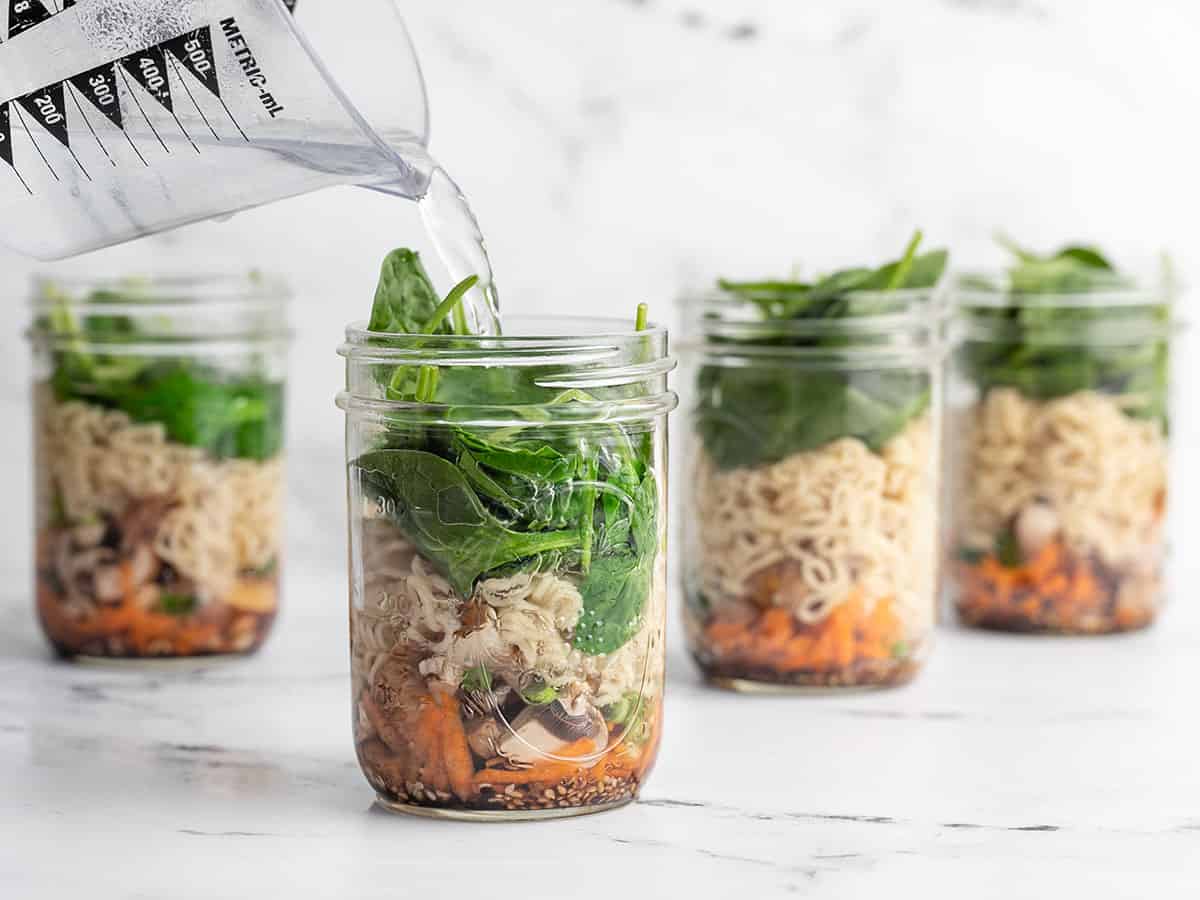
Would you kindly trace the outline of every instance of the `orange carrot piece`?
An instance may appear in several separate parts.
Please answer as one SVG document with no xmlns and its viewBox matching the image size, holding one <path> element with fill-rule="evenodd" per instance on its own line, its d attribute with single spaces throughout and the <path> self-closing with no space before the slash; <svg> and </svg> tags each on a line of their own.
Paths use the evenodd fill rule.
<svg viewBox="0 0 1200 900">
<path fill-rule="evenodd" d="M 1061 565 L 1061 544 L 1055 540 L 1044 545 L 1033 558 L 1021 570 L 1027 579 L 1035 584 L 1045 581 Z"/>
<path fill-rule="evenodd" d="M 418 708 L 410 739 L 410 745 L 418 766 L 419 779 L 427 789 L 449 791 L 447 772 L 442 757 L 442 739 L 441 716 L 434 698 L 430 695 L 424 695 L 417 700 Z"/>
<path fill-rule="evenodd" d="M 854 597 L 848 605 L 836 610 L 830 621 L 831 641 L 831 646 L 833 657 L 833 664 L 839 667 L 844 667 L 852 663 L 855 657 L 855 646 L 854 629 L 860 615 L 858 598 Z"/>
<path fill-rule="evenodd" d="M 452 690 L 439 688 L 434 691 L 435 703 L 439 704 L 442 729 L 442 756 L 450 789 L 461 800 L 467 800 L 476 793 L 473 780 L 475 770 L 473 760 L 462 721 L 460 705 Z"/>
<path fill-rule="evenodd" d="M 761 640 L 765 640 L 773 645 L 780 645 L 786 642 L 794 632 L 794 619 L 790 611 L 781 607 L 771 607 L 763 612 L 758 619 L 757 628 Z"/>
<path fill-rule="evenodd" d="M 816 641 L 813 637 L 806 635 L 799 635 L 789 643 L 786 654 L 782 656 L 779 662 L 780 667 L 786 670 L 802 669 L 809 665 Z"/>
<path fill-rule="evenodd" d="M 532 767 L 518 770 L 510 770 L 487 768 L 477 771 L 474 776 L 474 784 L 514 784 L 553 783 L 586 772 L 589 767 L 585 762 L 575 762 L 559 759 L 543 759 L 535 763 Z M 585 738 L 568 745 L 556 752 L 556 756 L 567 757 L 585 756 L 594 753 L 597 749 L 594 741 L 589 738 Z"/>
</svg>

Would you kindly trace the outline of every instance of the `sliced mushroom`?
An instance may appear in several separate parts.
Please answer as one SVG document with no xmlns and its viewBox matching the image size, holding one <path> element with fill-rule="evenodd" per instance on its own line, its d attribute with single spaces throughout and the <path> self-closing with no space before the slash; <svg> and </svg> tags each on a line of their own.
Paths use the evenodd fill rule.
<svg viewBox="0 0 1200 900">
<path fill-rule="evenodd" d="M 74 550 L 69 539 L 60 543 L 56 556 L 55 566 L 59 580 L 65 587 L 71 600 L 94 599 L 119 600 L 121 595 L 119 588 L 120 578 L 116 571 L 116 555 L 110 548 L 100 547 L 80 551 Z M 104 590 L 104 596 L 100 597 L 98 591 Z M 105 576 L 100 579 L 101 572 Z"/>
<path fill-rule="evenodd" d="M 375 671 L 370 684 L 370 695 L 382 713 L 399 721 L 407 714 L 416 712 L 417 700 L 426 694 L 426 682 L 418 672 L 415 655 L 411 653 L 407 645 L 398 645 L 384 663 Z"/>
<path fill-rule="evenodd" d="M 104 566 L 96 569 L 93 575 L 93 589 L 96 599 L 105 603 L 119 603 L 124 595 L 124 581 L 120 568 L 116 566 Z"/>
<path fill-rule="evenodd" d="M 1022 509 L 1017 517 L 1014 526 L 1014 533 L 1024 558 L 1029 559 L 1033 557 L 1057 536 L 1061 527 L 1058 515 L 1052 507 L 1043 501 L 1035 501 Z"/>
<path fill-rule="evenodd" d="M 118 524 L 118 529 L 122 538 L 122 549 L 128 552 L 142 544 L 148 544 L 152 542 L 164 518 L 171 508 L 174 502 L 170 497 L 150 497 L 131 504 L 122 515 Z"/>
<path fill-rule="evenodd" d="M 797 561 L 786 560 L 758 570 L 747 581 L 747 591 L 743 599 L 751 606 L 757 609 L 768 609 L 776 605 L 793 606 L 804 601 L 807 590 L 801 566 Z"/>
<path fill-rule="evenodd" d="M 602 714 L 586 700 L 569 710 L 559 700 L 543 706 L 531 706 L 522 711 L 511 724 L 511 730 L 497 743 L 497 754 L 512 763 L 529 765 L 534 763 L 547 754 L 552 754 L 570 744 L 589 738 L 599 747 L 604 740 L 606 729 Z"/>
</svg>

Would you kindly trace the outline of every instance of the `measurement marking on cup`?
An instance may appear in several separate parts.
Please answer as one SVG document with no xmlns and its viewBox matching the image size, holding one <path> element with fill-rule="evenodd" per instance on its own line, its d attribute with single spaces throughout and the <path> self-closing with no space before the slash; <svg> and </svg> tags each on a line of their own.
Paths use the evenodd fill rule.
<svg viewBox="0 0 1200 900">
<path fill-rule="evenodd" d="M 130 76 L 157 102 L 171 115 L 182 134 L 199 154 L 200 150 L 180 120 L 174 108 L 164 46 L 160 44 L 152 46 L 123 57 L 119 62 L 122 69 Z"/>
<path fill-rule="evenodd" d="M 29 139 L 55 180 L 61 182 L 61 180 L 36 141 L 18 105 L 13 105 L 12 110 L 16 113 L 18 120 L 21 124 Z"/>
<path fill-rule="evenodd" d="M 129 82 L 129 78 L 121 67 L 117 67 L 117 71 L 125 84 L 128 94 L 133 100 L 154 135 L 167 154 L 171 152 L 163 140 L 161 136 L 135 94 Z"/>
<path fill-rule="evenodd" d="M 28 193 L 36 194 L 23 173 L 17 170 L 11 131 L 11 110 L 17 110 L 18 122 L 54 180 L 63 183 L 47 152 L 35 137 L 26 114 L 61 144 L 87 180 L 94 180 L 71 141 L 68 110 L 72 105 L 109 164 L 119 168 L 122 162 L 87 111 L 89 104 L 118 130 L 145 168 L 151 164 L 129 131 L 126 102 L 129 98 L 166 154 L 174 153 L 133 86 L 133 81 L 170 113 L 183 136 L 199 154 L 203 152 L 174 108 L 170 74 L 173 69 L 196 112 L 217 142 L 226 140 L 215 128 L 214 120 L 200 103 L 200 95 L 188 81 L 192 76 L 213 95 L 244 142 L 253 143 L 224 98 L 212 38 L 213 25 L 205 25 L 43 87 L 38 90 L 0 103 L 0 162 L 7 163 Z M 256 91 L 265 111 L 273 118 L 285 110 L 267 86 L 267 77 L 259 66 L 236 21 L 231 18 L 221 23 L 236 61 L 245 76 L 244 83 Z M 75 5 L 75 0 L 62 0 L 61 11 L 53 0 L 9 0 L 10 14 L 20 14 L 8 36 L 33 27 Z"/>
<path fill-rule="evenodd" d="M 17 178 L 30 196 L 34 196 L 34 193 L 24 178 L 16 167 L 12 165 L 11 169 L 13 173 Z"/>
<path fill-rule="evenodd" d="M 22 174 L 17 170 L 12 144 L 10 106 L 10 102 L 2 102 L 0 106 L 0 161 L 7 163 L 19 181 L 30 195 L 34 193 Z"/>
<path fill-rule="evenodd" d="M 85 177 L 90 181 L 91 177 L 72 147 L 66 116 L 65 102 L 66 88 L 65 82 L 58 82 L 43 87 L 37 90 L 19 97 L 15 101 L 19 107 L 23 107 L 26 112 L 65 148 Z"/>
<path fill-rule="evenodd" d="M 66 89 L 67 94 L 71 97 L 75 105 L 97 144 L 113 166 L 116 168 L 117 164 L 100 138 L 81 105 L 72 88 L 68 85 Z"/>
<path fill-rule="evenodd" d="M 179 68 L 179 64 L 173 57 L 169 56 L 167 58 L 172 68 L 175 72 L 186 93 L 207 127 L 217 141 L 222 140 L 214 128 L 197 101 L 182 73 Z"/>
</svg>

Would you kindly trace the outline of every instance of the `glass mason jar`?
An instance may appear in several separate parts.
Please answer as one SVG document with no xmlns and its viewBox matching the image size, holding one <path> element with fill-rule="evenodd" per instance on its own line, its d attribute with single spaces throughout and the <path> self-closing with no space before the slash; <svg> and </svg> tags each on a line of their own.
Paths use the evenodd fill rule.
<svg viewBox="0 0 1200 900">
<path fill-rule="evenodd" d="M 941 348 L 938 297 L 931 289 L 848 295 L 844 317 L 762 322 L 757 311 L 721 292 L 688 303 L 693 315 L 684 376 L 692 391 L 686 495 L 683 500 L 685 628 L 690 651 L 709 681 L 744 691 L 890 685 L 909 681 L 919 669 L 931 644 L 936 609 L 939 418 Z"/>
<path fill-rule="evenodd" d="M 254 652 L 264 641 L 278 612 L 284 486 L 283 463 L 284 386 L 288 338 L 284 287 L 267 279 L 216 276 L 117 280 L 39 280 L 35 285 L 34 320 L 30 333 L 35 355 L 36 605 L 43 629 L 53 647 L 64 656 L 122 659 L 165 658 Z"/>
<path fill-rule="evenodd" d="M 1169 348 L 1173 327 L 1169 286 L 1136 286 L 1055 295 L 1010 293 L 999 279 L 970 274 L 956 284 L 957 334 L 949 415 L 952 427 L 949 551 L 955 606 L 963 624 L 1000 630 L 1063 633 L 1107 633 L 1141 628 L 1153 620 L 1162 597 L 1168 465 Z"/>
<path fill-rule="evenodd" d="M 633 330 L 628 323 L 599 319 L 511 317 L 504 337 L 379 334 L 352 325 L 340 353 L 347 358 L 348 383 L 338 402 L 347 413 L 353 726 L 360 766 L 386 808 L 456 818 L 536 818 L 581 814 L 631 802 L 653 764 L 661 732 L 666 594 L 666 415 L 677 403 L 666 382 L 673 365 L 663 329 Z"/>
</svg>

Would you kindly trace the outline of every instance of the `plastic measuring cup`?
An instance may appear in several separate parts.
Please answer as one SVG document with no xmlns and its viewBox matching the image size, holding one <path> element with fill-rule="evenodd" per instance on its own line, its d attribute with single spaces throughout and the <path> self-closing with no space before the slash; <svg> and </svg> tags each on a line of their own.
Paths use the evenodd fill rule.
<svg viewBox="0 0 1200 900">
<path fill-rule="evenodd" d="M 42 260 L 67 256 L 334 185 L 358 184 L 417 199 L 427 191 L 431 170 L 424 148 L 428 134 L 426 96 L 418 63 L 393 0 L 309 3 L 300 7 L 307 31 L 301 32 L 282 0 L 0 0 L 0 206 L 5 212 L 0 242 Z M 326 68 L 320 48 L 339 46 L 343 62 L 335 74 Z"/>
</svg>

